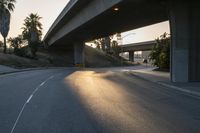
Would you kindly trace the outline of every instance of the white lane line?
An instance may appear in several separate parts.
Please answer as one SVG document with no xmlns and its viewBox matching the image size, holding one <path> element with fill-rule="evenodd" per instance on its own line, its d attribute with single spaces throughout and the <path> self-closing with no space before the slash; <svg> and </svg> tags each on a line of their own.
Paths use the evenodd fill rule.
<svg viewBox="0 0 200 133">
<path fill-rule="evenodd" d="M 22 114 L 26 106 L 30 101 L 34 95 L 39 89 L 41 87 L 49 80 L 55 77 L 53 76 L 52 76 L 48 78 L 37 87 L 36 88 L 29 97 L 24 104 L 19 114 L 18 115 L 18 116 L 14 124 L 10 133 L 14 133 L 14 131 Z"/>
<path fill-rule="evenodd" d="M 26 102 L 27 103 L 29 103 L 33 96 L 34 95 L 31 95 Z"/>
<path fill-rule="evenodd" d="M 44 82 L 39 85 L 42 86 L 46 83 Z"/>
<path fill-rule="evenodd" d="M 15 122 L 11 131 L 11 133 L 13 133 L 16 126 L 18 122 L 20 117 L 21 117 L 23 111 L 27 103 L 27 101 L 23 106 Z"/>
<path fill-rule="evenodd" d="M 50 77 L 43 82 L 33 91 L 32 95 L 33 95 L 38 91 L 40 87 L 44 85 L 47 81 L 53 78 L 55 76 L 52 76 Z"/>
</svg>

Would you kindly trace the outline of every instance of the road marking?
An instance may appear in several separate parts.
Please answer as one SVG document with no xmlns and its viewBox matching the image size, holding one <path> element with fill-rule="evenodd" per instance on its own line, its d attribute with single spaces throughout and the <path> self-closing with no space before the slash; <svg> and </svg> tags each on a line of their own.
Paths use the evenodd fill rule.
<svg viewBox="0 0 200 133">
<path fill-rule="evenodd" d="M 32 94 L 26 102 L 27 103 L 29 103 L 33 96 Z"/>
<path fill-rule="evenodd" d="M 10 133 L 14 133 L 14 131 L 22 114 L 26 106 L 30 101 L 34 95 L 39 89 L 41 87 L 49 80 L 55 77 L 53 76 L 52 76 L 48 78 L 37 87 L 36 88 L 29 97 L 26 101 L 22 107 L 22 108 L 19 114 L 18 115 L 18 116 L 14 124 Z"/>
<path fill-rule="evenodd" d="M 42 86 L 46 83 L 44 82 L 39 85 Z"/>
</svg>

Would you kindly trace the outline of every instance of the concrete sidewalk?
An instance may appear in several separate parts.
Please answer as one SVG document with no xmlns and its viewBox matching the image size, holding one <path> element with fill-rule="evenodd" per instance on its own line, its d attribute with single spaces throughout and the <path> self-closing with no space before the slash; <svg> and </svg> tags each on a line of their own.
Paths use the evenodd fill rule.
<svg viewBox="0 0 200 133">
<path fill-rule="evenodd" d="M 1 65 L 0 66 L 0 74 L 3 73 L 14 71 L 16 71 L 18 70 L 10 67 L 9 67 Z"/>
<path fill-rule="evenodd" d="M 17 69 L 2 65 L 0 65 L 0 75 L 13 73 L 27 71 L 36 70 L 45 69 L 47 68 L 31 68 L 21 69 Z"/>
<path fill-rule="evenodd" d="M 51 69 L 65 69 L 68 67 L 41 67 L 29 68 L 21 69 L 17 69 L 2 65 L 0 65 L 0 75 L 8 74 L 13 73 L 21 72 L 28 71 L 38 70 Z M 78 68 L 73 67 L 69 67 L 69 68 L 78 69 Z"/>
<path fill-rule="evenodd" d="M 200 97 L 200 82 L 184 83 L 174 83 L 170 82 L 170 73 L 168 72 L 164 72 L 154 71 L 151 69 L 141 69 L 139 70 L 134 70 L 128 71 L 133 75 L 138 77 L 152 82 L 157 83 L 166 87 L 167 87 L 180 91 L 193 95 Z"/>
</svg>

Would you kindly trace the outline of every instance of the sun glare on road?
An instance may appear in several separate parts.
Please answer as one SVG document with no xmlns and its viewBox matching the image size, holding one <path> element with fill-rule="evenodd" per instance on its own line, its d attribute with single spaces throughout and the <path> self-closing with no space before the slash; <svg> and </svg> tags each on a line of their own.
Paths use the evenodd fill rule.
<svg viewBox="0 0 200 133">
<path fill-rule="evenodd" d="M 138 119 L 140 115 L 146 116 L 143 114 L 141 109 L 140 111 L 138 105 L 134 104 L 134 101 L 131 101 L 129 98 L 134 96 L 128 93 L 123 86 L 119 82 L 115 82 L 111 79 L 117 76 L 112 72 L 108 72 L 102 73 L 104 72 L 88 71 L 78 71 L 67 77 L 65 79 L 65 83 L 68 85 L 72 86 L 73 90 L 77 96 L 78 97 L 79 97 L 81 102 L 84 107 L 91 111 L 91 113 L 97 122 L 106 128 L 107 128 L 118 131 L 135 131 L 143 128 L 140 127 L 140 123 L 146 123 L 148 120 L 147 116 L 145 121 L 142 119 Z M 134 124 L 134 129 L 133 127 Z"/>
</svg>

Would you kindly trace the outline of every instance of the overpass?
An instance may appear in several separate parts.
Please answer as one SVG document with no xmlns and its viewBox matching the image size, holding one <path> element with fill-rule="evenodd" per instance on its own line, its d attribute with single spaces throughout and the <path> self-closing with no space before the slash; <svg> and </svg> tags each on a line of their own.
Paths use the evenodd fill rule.
<svg viewBox="0 0 200 133">
<path fill-rule="evenodd" d="M 145 41 L 147 42 L 142 42 L 129 44 L 121 45 L 119 46 L 121 50 L 121 52 L 129 52 L 129 60 L 133 62 L 134 60 L 134 52 L 137 51 L 146 51 L 151 50 L 156 43 L 156 41 Z"/>
<path fill-rule="evenodd" d="M 44 40 L 48 46 L 53 47 L 69 48 L 74 49 L 74 64 L 84 64 L 84 42 L 89 41 L 93 39 L 107 36 L 118 32 L 123 32 L 129 30 L 138 28 L 149 25 L 168 20 L 170 21 L 170 25 L 172 37 L 171 58 L 171 78 L 173 82 L 177 82 L 200 81 L 200 33 L 200 13 L 199 2 L 188 1 L 170 0 L 83 0 L 71 0 L 63 10 L 49 30 L 44 38 Z"/>
<path fill-rule="evenodd" d="M 119 46 L 121 50 L 121 52 L 129 52 L 129 60 L 133 62 L 134 60 L 134 52 L 137 51 L 146 51 L 151 50 L 156 43 L 156 41 L 145 41 L 147 42 L 142 42 L 129 44 L 121 45 Z"/>
</svg>

